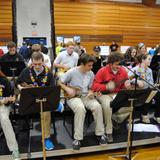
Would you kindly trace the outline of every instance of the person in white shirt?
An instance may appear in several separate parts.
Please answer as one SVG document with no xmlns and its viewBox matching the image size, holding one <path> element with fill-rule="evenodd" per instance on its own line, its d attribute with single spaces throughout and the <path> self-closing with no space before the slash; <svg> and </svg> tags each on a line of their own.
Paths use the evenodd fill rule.
<svg viewBox="0 0 160 160">
<path fill-rule="evenodd" d="M 51 62 L 49 56 L 45 54 L 42 52 L 41 52 L 44 58 L 44 63 L 50 70 L 51 66 Z M 32 47 L 32 52 L 36 51 L 34 52 L 38 51 L 41 51 L 41 45 L 37 44 L 33 44 Z M 30 66 L 32 62 L 31 63 L 31 58 L 28 63 L 28 66 Z"/>
<path fill-rule="evenodd" d="M 60 53 L 59 54 L 54 61 L 53 66 L 58 69 L 58 74 L 56 75 L 60 76 L 61 75 L 70 69 L 76 66 L 77 66 L 78 60 L 79 58 L 78 53 L 74 52 L 74 50 L 75 44 L 71 41 L 69 41 L 66 45 L 67 49 L 66 47 L 66 50 Z"/>
</svg>

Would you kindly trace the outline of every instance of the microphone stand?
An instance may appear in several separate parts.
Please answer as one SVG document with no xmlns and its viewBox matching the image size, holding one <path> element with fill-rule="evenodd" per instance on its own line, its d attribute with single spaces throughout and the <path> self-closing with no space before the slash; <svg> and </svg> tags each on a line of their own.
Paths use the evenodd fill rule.
<svg viewBox="0 0 160 160">
<path fill-rule="evenodd" d="M 137 87 L 138 77 L 141 81 L 142 80 L 145 82 L 152 88 L 159 92 L 160 92 L 160 89 L 155 86 L 147 81 L 143 78 L 140 76 L 135 72 L 133 70 L 126 66 L 123 66 L 127 69 L 133 73 L 135 78 L 135 85 L 133 94 L 133 98 L 129 99 L 131 102 L 131 109 L 129 117 L 128 135 L 127 143 L 126 154 L 120 155 L 115 155 L 111 157 L 123 157 L 127 159 L 127 160 L 131 160 L 132 156 L 132 150 L 133 134 L 134 123 L 133 119 L 134 111 L 134 106 L 136 98 Z"/>
<path fill-rule="evenodd" d="M 136 99 L 136 95 L 137 87 L 138 77 L 141 81 L 142 80 L 147 83 L 150 87 L 158 91 L 159 93 L 160 91 L 160 89 L 155 86 L 147 81 L 136 73 L 131 69 L 129 67 L 125 66 L 124 67 L 126 68 L 134 74 L 135 80 L 135 84 L 133 98 L 133 107 L 134 105 L 134 103 Z M 127 148 L 127 154 L 126 152 L 127 156 L 127 159 L 130 160 L 131 160 L 132 156 L 132 150 L 133 136 L 134 122 L 133 118 L 134 114 L 134 107 L 132 109 L 131 118 L 132 116 L 131 121 L 131 131 L 129 131 L 131 136 L 130 135 L 129 140 Z"/>
</svg>

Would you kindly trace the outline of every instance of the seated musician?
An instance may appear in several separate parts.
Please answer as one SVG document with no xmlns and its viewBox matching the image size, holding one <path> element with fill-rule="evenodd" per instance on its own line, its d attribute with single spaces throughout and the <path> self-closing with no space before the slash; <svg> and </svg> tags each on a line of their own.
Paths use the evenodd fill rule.
<svg viewBox="0 0 160 160">
<path fill-rule="evenodd" d="M 4 62 L 5 60 L 5 62 L 8 61 L 6 62 L 11 61 L 24 61 L 24 59 L 21 55 L 17 53 L 16 48 L 16 44 L 15 43 L 11 41 L 12 42 L 8 42 L 7 44 L 8 52 L 1 57 L 0 56 L 0 61 Z"/>
<path fill-rule="evenodd" d="M 9 116 L 10 109 L 9 104 L 13 103 L 15 101 L 15 97 L 13 96 L 12 95 L 12 91 L 10 83 L 4 75 L 0 71 L 0 123 L 6 139 L 7 145 L 10 151 L 12 152 L 13 160 L 19 160 L 20 158 L 19 150 L 15 135 L 12 125 L 10 121 Z"/>
<path fill-rule="evenodd" d="M 130 68 L 134 68 L 132 67 L 136 66 L 137 62 L 138 64 L 137 59 L 136 57 L 137 53 L 136 47 L 131 47 L 133 46 L 129 47 L 124 55 L 124 64 L 122 63 L 124 66 L 128 66 Z"/>
<path fill-rule="evenodd" d="M 34 87 L 47 86 L 54 86 L 55 84 L 54 78 L 52 73 L 49 70 L 44 64 L 44 58 L 41 52 L 33 52 L 32 57 L 31 55 L 32 64 L 31 66 L 24 69 L 21 73 L 17 80 L 18 87 L 20 90 L 24 88 Z M 51 113 L 49 112 L 44 112 L 44 122 L 45 142 L 45 146 L 46 150 L 52 150 L 54 147 L 54 145 L 50 138 L 51 117 Z"/>
<path fill-rule="evenodd" d="M 160 83 L 160 77 L 158 77 L 158 74 L 160 74 L 160 62 L 159 64 L 160 60 L 160 47 L 158 47 L 155 52 L 154 56 L 153 56 L 151 61 L 150 68 L 152 69 L 154 82 L 156 83 Z"/>
<path fill-rule="evenodd" d="M 125 82 L 128 78 L 127 72 L 125 68 L 120 66 L 120 62 L 122 61 L 123 57 L 119 52 L 114 52 L 110 54 L 108 58 L 108 64 L 100 69 L 97 73 L 94 80 L 92 87 L 92 91 L 93 90 L 96 92 L 100 92 L 103 94 L 99 96 L 97 96 L 97 98 L 101 104 L 103 111 L 104 120 L 105 126 L 105 132 L 107 135 L 107 139 L 108 143 L 113 142 L 112 132 L 113 128 L 112 123 L 112 109 L 110 105 L 110 103 L 114 98 L 117 92 L 126 87 L 128 87 L 128 81 L 126 84 Z M 127 112 L 126 116 L 122 116 L 118 123 L 120 123 L 125 119 L 126 119 L 129 114 Z M 126 108 L 126 113 L 127 111 L 127 106 Z"/>
<path fill-rule="evenodd" d="M 50 57 L 42 52 L 41 49 L 42 51 L 41 45 L 37 44 L 33 44 L 31 48 L 31 54 L 34 52 L 38 52 L 39 51 L 43 54 L 44 60 L 44 64 L 50 69 L 51 68 L 51 64 Z M 28 63 L 28 65 L 29 67 L 32 63 L 31 58 Z"/>
<path fill-rule="evenodd" d="M 102 109 L 100 103 L 94 98 L 94 94 L 93 93 L 90 89 L 91 86 L 94 78 L 94 74 L 91 70 L 94 62 L 95 62 L 95 58 L 94 57 L 87 54 L 82 54 L 80 62 L 81 62 L 80 66 L 75 67 L 66 72 L 61 78 L 61 82 L 62 82 L 61 86 L 70 96 L 71 97 L 67 99 L 67 102 L 68 106 L 72 109 L 75 115 L 74 118 L 74 130 L 75 130 L 74 134 L 73 149 L 78 150 L 80 149 L 81 143 L 80 141 L 83 140 L 83 128 L 86 111 L 86 109 L 90 110 L 92 113 L 96 124 L 95 133 L 98 139 L 100 144 L 105 144 L 106 142 L 106 137 L 104 134 L 104 127 L 103 122 Z M 79 87 L 79 92 L 77 96 L 76 90 L 73 89 L 73 87 Z M 72 88 L 71 88 L 67 86 L 72 86 Z"/>
<path fill-rule="evenodd" d="M 15 62 L 24 61 L 24 57 L 23 59 L 22 55 L 18 54 L 17 51 L 16 44 L 13 42 L 11 41 L 7 43 L 7 46 L 8 52 L 1 57 L 0 58 L 0 62 Z M 15 88 L 14 85 L 15 85 L 14 82 L 14 78 L 18 78 L 16 77 L 7 77 L 10 81 L 11 79 L 11 87 L 14 88 Z"/>
<path fill-rule="evenodd" d="M 69 41 L 66 45 L 66 50 L 64 51 L 59 53 L 54 61 L 53 66 L 58 69 L 58 74 L 57 72 L 58 76 L 59 76 L 63 75 L 65 72 L 71 68 L 75 67 L 76 66 L 77 66 L 79 55 L 78 57 L 78 53 L 74 52 L 74 48 L 75 44 L 71 41 Z"/>
<path fill-rule="evenodd" d="M 138 59 L 140 64 L 133 68 L 132 69 L 134 72 L 142 78 L 146 80 L 148 82 L 153 85 L 153 76 L 152 71 L 149 67 L 151 62 L 152 56 L 148 54 L 143 54 L 138 57 Z M 150 120 L 148 116 L 148 110 L 151 104 L 150 103 L 146 103 L 141 107 L 142 121 L 142 122 L 146 123 L 150 123 Z M 148 88 L 149 86 L 150 88 L 152 87 L 141 79 L 138 79 L 137 82 L 138 87 L 144 89 Z M 159 106 L 156 105 L 156 110 L 155 112 L 156 120 L 159 119 L 160 119 L 160 113 L 158 117 L 158 110 Z M 134 75 L 134 73 L 130 71 L 128 74 L 129 76 L 130 77 Z M 131 83 L 133 84 L 135 80 L 134 78 L 132 81 L 131 79 Z M 155 102 L 158 103 L 158 102 L 159 101 Z"/>
</svg>

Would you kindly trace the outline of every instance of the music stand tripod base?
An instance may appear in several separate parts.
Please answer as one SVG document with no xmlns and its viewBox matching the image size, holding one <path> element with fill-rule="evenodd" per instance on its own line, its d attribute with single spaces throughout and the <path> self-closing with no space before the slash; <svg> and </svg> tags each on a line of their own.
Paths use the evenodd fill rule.
<svg viewBox="0 0 160 160">
<path fill-rule="evenodd" d="M 131 136 L 132 124 L 133 108 L 133 106 L 134 98 L 130 98 L 129 100 L 130 102 L 130 106 L 131 108 L 129 116 L 129 120 L 128 131 L 127 146 L 126 150 L 126 154 L 121 154 L 111 155 L 111 160 L 116 160 L 117 159 L 118 160 L 120 158 L 124 158 L 128 160 L 131 160 L 131 155 L 130 157 L 129 150 L 131 145 L 130 140 Z"/>
</svg>

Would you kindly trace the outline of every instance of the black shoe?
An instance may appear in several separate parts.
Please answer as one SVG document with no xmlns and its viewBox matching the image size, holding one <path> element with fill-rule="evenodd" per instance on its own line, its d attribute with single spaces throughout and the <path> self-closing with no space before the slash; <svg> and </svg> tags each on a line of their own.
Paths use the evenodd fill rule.
<svg viewBox="0 0 160 160">
<path fill-rule="evenodd" d="M 107 141 L 108 143 L 112 143 L 113 142 L 113 138 L 112 134 L 107 134 Z"/>
<path fill-rule="evenodd" d="M 104 135 L 103 135 L 98 138 L 99 142 L 100 145 L 107 144 L 107 137 Z"/>
<path fill-rule="evenodd" d="M 80 150 L 81 144 L 79 140 L 74 140 L 72 144 L 73 148 L 73 150 Z"/>
</svg>

